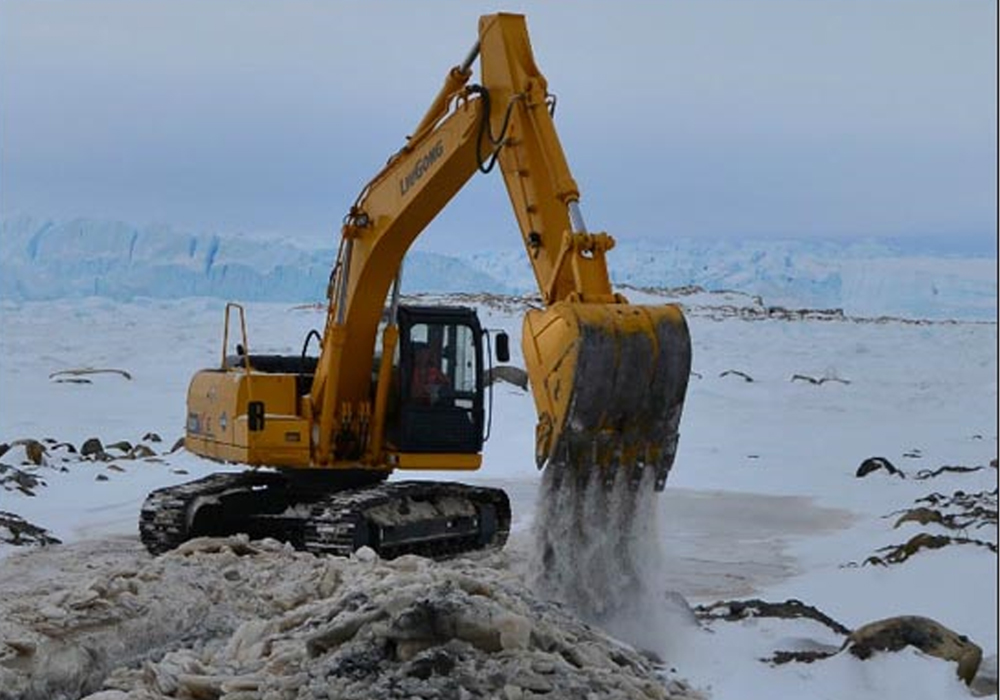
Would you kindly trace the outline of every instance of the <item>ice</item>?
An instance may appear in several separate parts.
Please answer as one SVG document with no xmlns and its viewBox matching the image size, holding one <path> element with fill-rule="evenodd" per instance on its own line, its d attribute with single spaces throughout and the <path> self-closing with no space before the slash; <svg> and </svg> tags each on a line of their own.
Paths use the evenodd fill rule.
<svg viewBox="0 0 1000 700">
<path fill-rule="evenodd" d="M 914 245 L 824 240 L 702 241 L 682 238 L 659 244 L 622 242 L 608 255 L 611 278 L 616 285 L 654 288 L 696 286 L 712 291 L 730 290 L 763 298 L 767 304 L 799 308 L 840 309 L 852 316 L 895 316 L 925 319 L 995 320 L 997 313 L 997 266 L 995 253 L 955 253 L 949 256 L 933 255 Z M 335 254 L 333 234 L 330 249 L 298 246 L 293 233 L 283 237 L 221 236 L 212 233 L 176 231 L 166 226 L 136 226 L 120 222 L 92 220 L 49 221 L 18 217 L 5 219 L 0 226 L 0 299 L 31 300 L 99 296 L 120 300 L 148 297 L 171 299 L 204 295 L 244 301 L 316 301 L 324 298 Z M 509 241 L 499 242 L 496 250 L 444 254 L 418 251 L 411 253 L 404 268 L 404 289 L 410 292 L 459 292 L 534 293 L 538 288 L 514 230 Z"/>
</svg>

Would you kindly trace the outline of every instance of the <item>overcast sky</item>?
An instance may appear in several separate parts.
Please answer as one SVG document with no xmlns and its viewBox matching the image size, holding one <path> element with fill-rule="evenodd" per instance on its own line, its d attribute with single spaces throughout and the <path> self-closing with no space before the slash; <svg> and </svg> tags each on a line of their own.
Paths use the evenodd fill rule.
<svg viewBox="0 0 1000 700">
<path fill-rule="evenodd" d="M 795 2 L 511 2 L 503 10 L 525 12 L 538 62 L 558 98 L 557 125 L 581 191 L 587 225 L 624 239 L 816 237 L 951 236 L 995 249 L 997 206 L 997 9 L 993 0 L 802 0 Z M 118 2 L 0 0 L 0 205 L 2 213 L 61 218 L 85 216 L 203 231 L 285 234 L 301 243 L 334 245 L 339 222 L 359 189 L 412 130 L 450 67 L 461 60 L 476 39 L 477 17 L 499 5 L 471 0 L 428 3 L 411 1 L 285 2 L 153 0 Z M 489 248 L 519 240 L 499 174 L 475 178 L 420 242 L 424 249 Z"/>
</svg>

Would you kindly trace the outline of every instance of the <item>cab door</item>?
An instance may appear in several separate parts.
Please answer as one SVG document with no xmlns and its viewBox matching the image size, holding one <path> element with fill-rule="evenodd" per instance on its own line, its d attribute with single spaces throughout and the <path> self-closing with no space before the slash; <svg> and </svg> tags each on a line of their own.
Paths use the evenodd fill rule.
<svg viewBox="0 0 1000 700">
<path fill-rule="evenodd" d="M 400 342 L 399 348 L 397 405 L 387 430 L 387 437 L 397 450 L 405 452 L 478 453 L 482 451 L 484 414 L 483 409 L 482 332 L 474 310 L 462 308 L 399 307 Z"/>
</svg>

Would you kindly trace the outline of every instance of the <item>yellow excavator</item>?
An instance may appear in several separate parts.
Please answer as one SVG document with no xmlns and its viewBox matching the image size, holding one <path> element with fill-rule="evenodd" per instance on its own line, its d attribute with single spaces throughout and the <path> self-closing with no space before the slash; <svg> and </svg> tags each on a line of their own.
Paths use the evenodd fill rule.
<svg viewBox="0 0 1000 700">
<path fill-rule="evenodd" d="M 403 147 L 363 189 L 344 219 L 338 256 L 330 280 L 324 332 L 311 331 L 299 356 L 251 354 L 242 306 L 227 305 L 220 367 L 197 372 L 189 388 L 185 446 L 196 455 L 252 467 L 154 491 L 142 506 L 139 529 L 142 541 L 153 554 L 165 551 L 192 537 L 238 533 L 279 538 L 311 552 L 346 555 L 365 545 L 387 558 L 405 553 L 444 556 L 504 544 L 510 525 L 510 504 L 503 490 L 446 481 L 387 481 L 393 470 L 478 470 L 486 425 L 488 337 L 472 308 L 417 306 L 400 304 L 400 277 L 404 256 L 415 239 L 473 175 L 499 165 L 544 306 L 525 315 L 522 337 L 523 356 L 538 414 L 535 441 L 537 466 L 566 477 L 610 481 L 624 473 L 635 483 L 662 490 L 674 459 L 691 360 L 690 338 L 681 310 L 675 305 L 633 305 L 612 289 L 605 259 L 614 238 L 586 230 L 574 181 L 552 120 L 556 101 L 535 63 L 523 15 L 497 14 L 480 18 L 478 40 L 463 62 L 448 72 L 445 83 Z M 495 337 L 497 359 L 507 361 L 507 337 Z M 480 84 L 469 83 L 477 57 L 481 68 Z M 312 341 L 319 341 L 319 356 L 308 355 Z"/>
</svg>

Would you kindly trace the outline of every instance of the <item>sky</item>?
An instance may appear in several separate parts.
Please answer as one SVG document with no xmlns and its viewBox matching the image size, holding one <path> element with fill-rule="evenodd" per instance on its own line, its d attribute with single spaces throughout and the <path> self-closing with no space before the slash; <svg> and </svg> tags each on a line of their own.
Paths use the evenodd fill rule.
<svg viewBox="0 0 1000 700">
<path fill-rule="evenodd" d="M 478 15 L 501 10 L 525 13 L 536 57 L 558 101 L 556 124 L 576 180 L 587 225 L 625 240 L 669 243 L 673 239 L 859 238 L 932 239 L 995 251 L 997 234 L 997 6 L 989 0 L 857 0 L 543 3 L 446 0 L 432 4 L 384 0 L 322 2 L 239 0 L 48 1 L 0 0 L 0 214 L 65 219 L 81 216 L 220 233 L 280 235 L 301 245 L 336 245 L 340 221 L 362 186 L 404 142 L 444 79 L 475 42 Z M 420 248 L 442 252 L 518 246 L 520 238 L 499 174 L 475 177 L 418 241 Z"/>
</svg>

